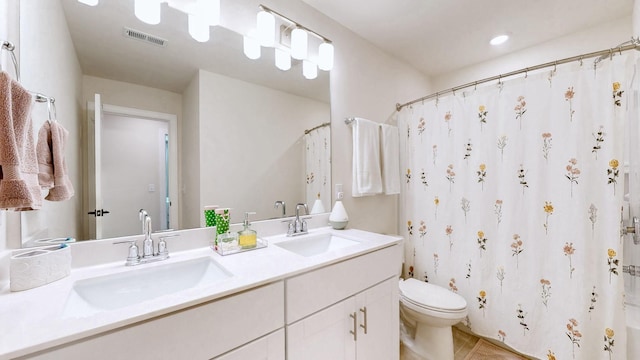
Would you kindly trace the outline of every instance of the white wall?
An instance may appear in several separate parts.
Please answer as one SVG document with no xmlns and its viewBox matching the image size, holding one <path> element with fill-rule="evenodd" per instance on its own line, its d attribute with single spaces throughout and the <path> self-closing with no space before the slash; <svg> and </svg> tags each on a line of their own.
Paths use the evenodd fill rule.
<svg viewBox="0 0 640 360">
<path fill-rule="evenodd" d="M 533 66 L 583 54 L 612 48 L 632 38 L 632 23 L 631 16 L 629 16 L 559 38 L 495 59 L 449 73 L 439 75 L 433 78 L 433 83 L 436 91 L 447 89 L 486 78 Z M 582 64 L 590 67 L 593 63 L 593 59 L 585 59 Z"/>
<path fill-rule="evenodd" d="M 199 128 L 200 106 L 199 90 L 200 76 L 196 74 L 183 93 L 184 108 L 182 126 L 181 125 L 180 169 L 179 169 L 182 179 L 180 190 L 181 201 L 180 222 L 183 228 L 191 228 L 199 225 L 200 211 L 200 182 L 201 160 Z"/>
<path fill-rule="evenodd" d="M 56 98 L 57 119 L 70 133 L 65 145 L 65 157 L 70 179 L 77 191 L 81 191 L 81 177 L 79 172 L 81 159 L 81 124 L 79 119 L 81 95 L 81 71 L 69 33 L 61 5 L 56 1 L 22 0 L 20 4 L 20 65 L 22 85 L 32 91 Z M 42 210 L 22 213 L 23 232 L 27 235 L 64 229 L 65 236 L 75 236 L 80 230 L 79 216 L 81 209 L 81 197 L 75 196 L 68 201 L 58 202 L 44 201 Z M 34 136 L 48 117 L 47 104 L 39 103 L 33 106 L 32 111 Z"/>
</svg>

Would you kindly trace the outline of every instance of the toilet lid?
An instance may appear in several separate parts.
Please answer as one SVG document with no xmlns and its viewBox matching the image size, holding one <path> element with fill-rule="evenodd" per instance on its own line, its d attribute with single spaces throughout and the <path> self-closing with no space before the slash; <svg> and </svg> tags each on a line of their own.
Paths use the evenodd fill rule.
<svg viewBox="0 0 640 360">
<path fill-rule="evenodd" d="M 442 287 L 434 285 L 411 278 L 399 283 L 400 291 L 403 297 L 412 302 L 430 308 L 453 311 L 465 309 L 467 305 L 466 301 L 463 297 L 448 290 Z"/>
</svg>

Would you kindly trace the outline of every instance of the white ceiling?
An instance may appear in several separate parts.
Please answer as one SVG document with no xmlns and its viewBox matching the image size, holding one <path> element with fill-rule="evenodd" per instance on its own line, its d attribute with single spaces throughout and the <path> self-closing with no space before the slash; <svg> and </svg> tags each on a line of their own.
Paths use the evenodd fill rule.
<svg viewBox="0 0 640 360">
<path fill-rule="evenodd" d="M 60 0 L 63 8 L 77 56 L 84 74 L 182 93 L 199 69 L 224 75 L 329 103 L 329 73 L 319 70 L 317 79 L 307 80 L 302 76 L 302 62 L 293 60 L 290 71 L 281 71 L 275 68 L 274 49 L 263 49 L 261 59 L 251 61 L 243 53 L 243 36 L 222 26 L 211 27 L 210 40 L 205 43 L 196 42 L 188 33 L 187 15 L 170 7 L 166 3 L 162 5 L 162 19 L 159 25 L 148 25 L 138 20 L 134 15 L 133 0 L 101 0 L 97 6 L 87 6 L 75 0 Z M 167 40 L 167 47 L 161 47 L 123 37 L 124 26 Z M 226 0 L 229 9 L 237 5 L 234 0 Z M 257 12 L 257 7 L 251 6 L 251 13 Z"/>
<path fill-rule="evenodd" d="M 436 76 L 497 57 L 606 22 L 630 17 L 634 0 L 302 0 L 390 54 L 410 64 L 427 75 Z M 301 76 L 301 64 L 294 64 L 290 71 L 284 72 L 275 69 L 272 49 L 264 50 L 262 58 L 257 61 L 247 59 L 242 53 L 242 35 L 221 27 L 212 27 L 210 42 L 198 43 L 188 35 L 186 15 L 163 4 L 161 25 L 146 25 L 133 16 L 133 0 L 102 0 L 97 7 L 86 6 L 75 0 L 61 0 L 79 60 L 85 74 L 149 86 L 181 93 L 199 68 L 324 101 L 329 103 L 329 74 L 319 70 L 319 79 L 307 80 Z M 169 45 L 163 49 L 122 37 L 123 25 L 170 40 Z M 229 15 L 243 7 L 252 14 L 255 10 L 253 5 L 245 5 L 242 0 L 223 0 Z M 511 35 L 510 41 L 498 47 L 491 47 L 488 42 L 492 36 L 505 32 Z"/>
<path fill-rule="evenodd" d="M 516 51 L 613 20 L 631 16 L 634 0 L 302 0 L 335 20 L 378 47 L 410 64 L 430 76 L 443 74 Z M 493 47 L 488 43 L 492 37 L 502 33 L 508 33 L 512 38 L 501 46 Z M 621 39 L 621 43 L 630 39 Z"/>
</svg>

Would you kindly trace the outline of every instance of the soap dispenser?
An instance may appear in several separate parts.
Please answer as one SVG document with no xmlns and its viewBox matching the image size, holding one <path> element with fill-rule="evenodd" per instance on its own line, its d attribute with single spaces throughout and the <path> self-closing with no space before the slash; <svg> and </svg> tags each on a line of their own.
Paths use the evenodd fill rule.
<svg viewBox="0 0 640 360">
<path fill-rule="evenodd" d="M 243 249 L 248 249 L 255 248 L 257 244 L 257 232 L 250 228 L 249 215 L 252 214 L 257 214 L 254 212 L 245 212 L 245 216 L 243 226 L 244 224 L 244 229 L 238 232 L 238 245 Z"/>
<path fill-rule="evenodd" d="M 342 202 L 343 196 L 344 196 L 342 191 L 337 191 L 337 199 L 331 212 L 329 218 L 329 222 L 332 227 L 337 230 L 341 230 L 346 227 L 349 219 L 345 208 Z"/>
</svg>

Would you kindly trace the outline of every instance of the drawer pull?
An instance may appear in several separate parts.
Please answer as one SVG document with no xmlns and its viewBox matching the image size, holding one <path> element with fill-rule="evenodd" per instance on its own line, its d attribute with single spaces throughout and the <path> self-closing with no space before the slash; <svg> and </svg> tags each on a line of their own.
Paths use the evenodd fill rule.
<svg viewBox="0 0 640 360">
<path fill-rule="evenodd" d="M 364 317 L 364 323 L 359 325 L 361 326 L 360 327 L 364 329 L 364 334 L 367 334 L 367 310 L 366 306 L 362 308 L 360 308 L 360 312 L 362 312 Z"/>
<path fill-rule="evenodd" d="M 353 320 L 353 330 L 350 330 L 350 334 L 354 335 L 353 336 L 353 340 L 356 341 L 357 341 L 357 313 L 355 312 L 349 315 Z"/>
</svg>

